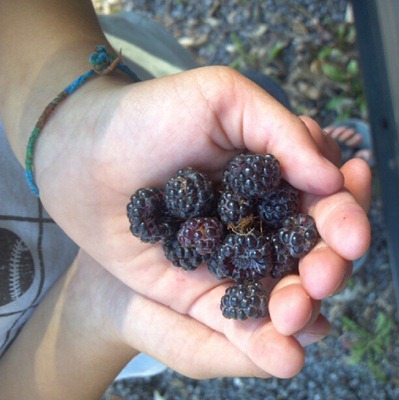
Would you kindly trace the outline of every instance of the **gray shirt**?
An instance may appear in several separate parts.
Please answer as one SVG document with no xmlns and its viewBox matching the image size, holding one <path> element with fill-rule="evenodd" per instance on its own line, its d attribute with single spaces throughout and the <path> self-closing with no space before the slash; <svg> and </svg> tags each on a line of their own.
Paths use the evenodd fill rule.
<svg viewBox="0 0 399 400">
<path fill-rule="evenodd" d="M 46 213 L 40 201 L 29 190 L 24 178 L 24 171 L 11 150 L 0 122 L 0 275 L 0 356 L 1 356 L 49 289 L 71 264 L 77 252 L 77 247 L 63 232 Z"/>
</svg>

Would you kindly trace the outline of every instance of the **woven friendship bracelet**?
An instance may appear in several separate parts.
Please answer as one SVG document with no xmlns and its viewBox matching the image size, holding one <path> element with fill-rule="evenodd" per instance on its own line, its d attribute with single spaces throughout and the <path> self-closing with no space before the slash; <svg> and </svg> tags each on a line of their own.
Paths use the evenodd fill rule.
<svg viewBox="0 0 399 400">
<path fill-rule="evenodd" d="M 120 70 L 130 77 L 135 82 L 141 81 L 136 74 L 125 64 L 121 61 L 121 52 L 117 57 L 107 51 L 104 45 L 99 45 L 89 59 L 92 69 L 91 69 L 79 77 L 68 86 L 50 102 L 43 112 L 30 135 L 27 148 L 25 163 L 25 176 L 29 187 L 32 193 L 39 198 L 39 190 L 34 179 L 33 169 L 34 153 L 36 142 L 48 119 L 60 103 L 73 93 L 86 82 L 91 78 L 95 76 L 101 76 L 109 74 L 116 69 Z"/>
</svg>

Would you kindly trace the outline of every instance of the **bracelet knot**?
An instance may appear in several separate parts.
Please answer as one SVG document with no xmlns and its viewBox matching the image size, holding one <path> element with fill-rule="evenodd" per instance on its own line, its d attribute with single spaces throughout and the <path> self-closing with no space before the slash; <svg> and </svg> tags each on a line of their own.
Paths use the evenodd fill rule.
<svg viewBox="0 0 399 400">
<path fill-rule="evenodd" d="M 28 185 L 32 193 L 39 198 L 39 190 L 34 179 L 33 169 L 34 151 L 37 140 L 49 117 L 59 105 L 62 102 L 79 88 L 86 82 L 94 76 L 98 75 L 103 76 L 109 74 L 117 68 L 131 78 L 133 82 L 139 82 L 140 80 L 136 74 L 125 64 L 122 61 L 121 51 L 117 57 L 109 52 L 104 45 L 98 45 L 95 50 L 91 55 L 89 59 L 92 69 L 77 78 L 56 97 L 50 102 L 43 112 L 30 135 L 27 148 L 25 163 L 25 174 Z"/>
<path fill-rule="evenodd" d="M 110 73 L 120 64 L 121 60 L 121 51 L 117 57 L 107 51 L 104 45 L 100 45 L 96 47 L 96 51 L 92 53 L 89 59 L 90 64 L 92 65 L 95 72 L 100 75 L 106 75 Z"/>
</svg>

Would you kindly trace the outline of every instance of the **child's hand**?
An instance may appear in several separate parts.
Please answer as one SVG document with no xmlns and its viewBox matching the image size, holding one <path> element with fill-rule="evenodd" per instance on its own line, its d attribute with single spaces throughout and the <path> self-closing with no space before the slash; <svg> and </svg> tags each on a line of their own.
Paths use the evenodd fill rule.
<svg viewBox="0 0 399 400">
<path fill-rule="evenodd" d="M 221 333 L 260 369 L 276 376 L 291 376 L 300 370 L 303 362 L 303 349 L 291 335 L 306 327 L 326 334 L 326 321 L 317 318 L 319 303 L 310 298 L 322 299 L 332 294 L 350 275 L 350 261 L 360 257 L 367 249 L 370 238 L 370 229 L 365 211 L 343 186 L 343 174 L 327 159 L 337 160 L 337 151 L 333 141 L 310 119 L 296 117 L 258 87 L 231 69 L 216 67 L 208 67 L 169 77 L 126 86 L 110 77 L 100 78 L 87 84 L 63 104 L 48 123 L 38 143 L 35 166 L 36 178 L 45 207 L 58 224 L 89 254 L 128 287 L 180 315 L 187 315 L 210 329 Z M 314 216 L 322 241 L 300 263 L 300 277 L 289 277 L 279 283 L 272 296 L 270 313 L 274 324 L 263 320 L 242 323 L 221 319 L 218 303 L 226 285 L 212 277 L 205 268 L 189 273 L 176 269 L 165 259 L 161 246 L 144 244 L 130 234 L 126 210 L 131 195 L 140 187 L 161 186 L 180 168 L 190 166 L 198 168 L 217 180 L 228 161 L 245 149 L 258 153 L 272 153 L 279 159 L 284 178 L 303 192 L 301 209 Z M 359 201 L 364 205 L 369 194 L 369 173 L 365 164 L 352 163 L 342 169 L 349 189 L 365 195 Z M 356 169 L 357 183 L 353 178 Z M 260 351 L 260 342 L 265 347 Z"/>
</svg>

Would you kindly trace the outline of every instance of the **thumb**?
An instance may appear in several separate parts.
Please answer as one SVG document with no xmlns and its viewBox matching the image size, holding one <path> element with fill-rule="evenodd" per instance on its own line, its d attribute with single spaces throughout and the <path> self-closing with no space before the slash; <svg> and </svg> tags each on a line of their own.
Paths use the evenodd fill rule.
<svg viewBox="0 0 399 400">
<path fill-rule="evenodd" d="M 206 97 L 229 141 L 234 148 L 241 149 L 245 148 L 254 153 L 271 153 L 279 159 L 284 178 L 300 190 L 321 195 L 331 194 L 342 188 L 344 180 L 340 170 L 321 154 L 312 136 L 310 129 L 320 129 L 317 124 L 306 124 L 260 87 L 237 72 L 229 68 L 217 67 L 217 74 L 207 73 L 207 78 L 199 80 L 202 92 Z"/>
</svg>

